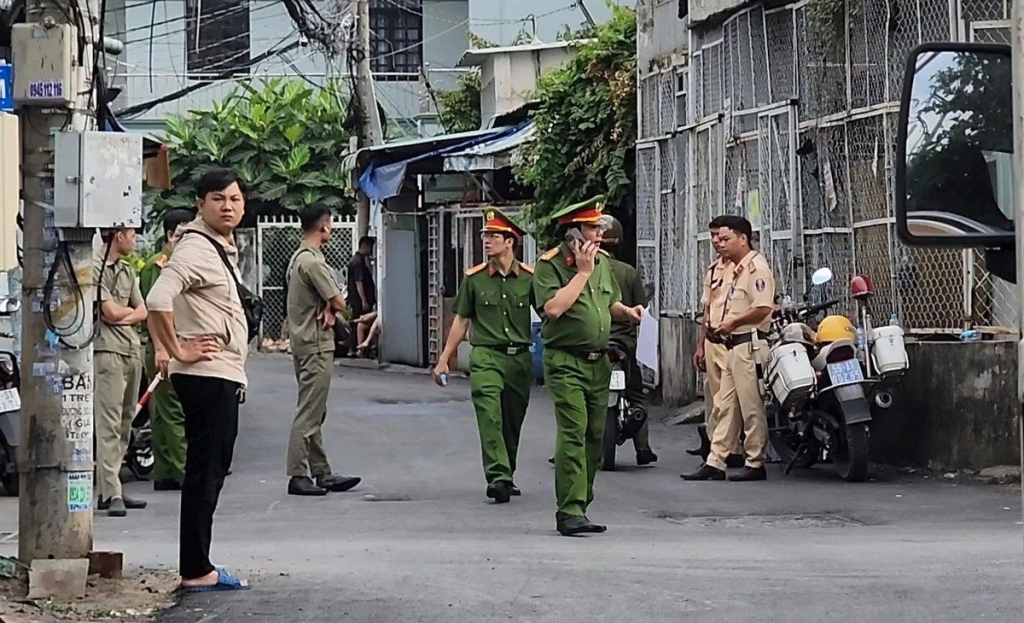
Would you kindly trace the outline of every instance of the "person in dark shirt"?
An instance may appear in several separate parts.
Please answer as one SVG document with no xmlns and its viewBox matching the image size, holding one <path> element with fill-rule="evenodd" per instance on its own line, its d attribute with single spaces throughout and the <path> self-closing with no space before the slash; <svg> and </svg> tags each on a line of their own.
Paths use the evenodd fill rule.
<svg viewBox="0 0 1024 623">
<path fill-rule="evenodd" d="M 365 236 L 359 240 L 358 250 L 349 263 L 347 269 L 347 305 L 352 310 L 352 319 L 357 319 L 368 312 L 373 311 L 377 303 L 375 285 L 372 270 L 369 263 L 369 259 L 373 254 L 376 241 L 374 237 Z"/>
</svg>

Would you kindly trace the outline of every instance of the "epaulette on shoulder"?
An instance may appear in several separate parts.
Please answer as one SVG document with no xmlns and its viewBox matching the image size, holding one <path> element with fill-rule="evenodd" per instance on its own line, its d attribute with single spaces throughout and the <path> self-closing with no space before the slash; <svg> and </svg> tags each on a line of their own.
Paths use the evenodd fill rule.
<svg viewBox="0 0 1024 623">
<path fill-rule="evenodd" d="M 534 267 L 528 264 L 522 263 L 520 265 L 523 270 L 530 274 L 534 274 Z"/>
<path fill-rule="evenodd" d="M 550 261 L 558 255 L 561 250 L 557 247 L 556 247 L 549 250 L 539 257 L 540 259 L 546 261 Z"/>
<path fill-rule="evenodd" d="M 486 268 L 487 263 L 481 263 L 469 269 L 465 272 L 465 276 L 471 276 L 480 272 Z"/>
</svg>

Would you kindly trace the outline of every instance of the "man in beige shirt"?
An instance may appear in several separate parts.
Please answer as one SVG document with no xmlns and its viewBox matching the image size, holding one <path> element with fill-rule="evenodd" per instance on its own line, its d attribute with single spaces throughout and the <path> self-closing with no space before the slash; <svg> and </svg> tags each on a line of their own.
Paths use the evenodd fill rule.
<svg viewBox="0 0 1024 623">
<path fill-rule="evenodd" d="M 165 378 L 169 378 L 182 404 L 187 449 L 184 478 L 182 485 L 179 545 L 181 584 L 186 591 L 243 590 L 250 585 L 209 562 L 213 517 L 224 481 L 231 465 L 238 428 L 239 404 L 243 401 L 247 379 L 244 367 L 248 351 L 247 323 L 236 281 L 239 277 L 233 233 L 244 215 L 246 184 L 233 170 L 215 169 L 204 174 L 196 183 L 198 218 L 180 228 L 176 249 L 146 298 L 150 311 L 149 330 L 155 346 L 155 363 Z M 222 259 L 217 247 L 226 253 Z"/>
<path fill-rule="evenodd" d="M 146 508 L 146 502 L 123 496 L 119 476 L 120 468 L 129 444 L 131 425 L 137 404 L 142 372 L 141 339 L 134 326 L 146 320 L 147 310 L 142 297 L 136 271 L 123 259 L 135 249 L 135 230 L 130 228 L 107 230 L 102 235 L 105 253 L 99 255 L 94 262 L 93 276 L 100 289 L 99 327 L 93 344 L 95 389 L 94 396 L 94 411 L 99 502 L 96 507 L 115 517 L 126 517 L 128 509 Z"/>
</svg>

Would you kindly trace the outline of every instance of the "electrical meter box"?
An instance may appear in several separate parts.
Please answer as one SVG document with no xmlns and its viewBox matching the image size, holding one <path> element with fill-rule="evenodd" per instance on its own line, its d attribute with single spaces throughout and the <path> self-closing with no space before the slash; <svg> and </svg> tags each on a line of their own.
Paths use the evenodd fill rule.
<svg viewBox="0 0 1024 623">
<path fill-rule="evenodd" d="M 142 218 L 143 159 L 141 134 L 90 131 L 82 133 L 60 132 L 55 134 L 54 209 L 54 226 L 60 228 L 99 228 L 140 227 Z"/>
<path fill-rule="evenodd" d="M 14 102 L 19 105 L 40 106 L 66 106 L 75 102 L 77 90 L 75 52 L 77 48 L 77 29 L 71 25 L 54 25 L 48 28 L 40 24 L 14 24 L 11 28 L 12 65 L 14 65 Z"/>
</svg>

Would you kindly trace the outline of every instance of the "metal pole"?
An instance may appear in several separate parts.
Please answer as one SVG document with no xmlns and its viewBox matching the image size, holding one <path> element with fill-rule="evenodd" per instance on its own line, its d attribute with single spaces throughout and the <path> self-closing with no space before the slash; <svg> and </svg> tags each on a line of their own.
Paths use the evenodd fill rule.
<svg viewBox="0 0 1024 623">
<path fill-rule="evenodd" d="M 374 88 L 371 67 L 370 25 L 369 0 L 357 0 L 356 30 L 357 38 L 355 48 L 359 50 L 356 66 L 355 92 L 361 112 L 359 130 L 359 149 L 381 144 L 384 140 L 376 100 L 373 93 Z M 370 207 L 370 199 L 364 194 L 360 192 L 357 213 L 357 232 L 358 238 L 367 235 L 369 229 Z"/>
<path fill-rule="evenodd" d="M 90 32 L 77 32 L 78 38 L 86 40 L 75 79 L 62 87 L 79 95 L 72 108 L 21 105 L 24 218 L 24 269 L 22 299 L 22 422 L 20 457 L 19 558 L 26 563 L 49 559 L 75 559 L 87 557 L 93 545 L 93 480 L 92 447 L 93 369 L 91 344 L 79 349 L 63 347 L 47 329 L 41 312 L 44 286 L 53 259 L 59 233 L 52 227 L 53 177 L 53 151 L 51 133 L 66 127 L 79 132 L 93 128 L 96 97 L 90 97 L 93 80 L 93 43 L 98 37 L 98 20 L 85 18 L 82 23 L 90 25 Z M 77 281 L 82 285 L 82 300 L 74 295 L 67 275 L 58 276 L 53 289 L 52 319 L 55 326 L 69 325 L 78 313 L 85 317 L 77 335 L 67 339 L 70 344 L 86 343 L 93 332 L 91 231 L 69 230 L 63 232 Z M 97 0 L 40 0 L 28 3 L 27 22 L 44 27 L 66 23 L 72 15 L 94 16 L 98 14 Z M 30 50 L 23 62 L 58 63 L 59 59 L 31 58 Z"/>
<path fill-rule="evenodd" d="M 1012 68 L 1013 118 L 1014 145 L 1020 146 L 1024 140 L 1024 46 L 1024 0 L 1014 0 L 1012 10 Z M 1019 331 L 1024 328 L 1024 304 L 1019 304 L 1024 302 L 1024 253 L 1021 248 L 1024 237 L 1024 149 L 1016 148 L 1013 155 L 1015 220 L 1017 293 L 1019 320 Z M 1019 438 L 1021 457 L 1021 468 L 1024 473 L 1024 342 L 1018 332 L 1018 410 Z M 1022 503 L 1024 503 L 1024 490 L 1022 490 Z"/>
</svg>

